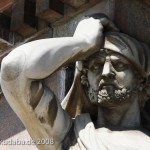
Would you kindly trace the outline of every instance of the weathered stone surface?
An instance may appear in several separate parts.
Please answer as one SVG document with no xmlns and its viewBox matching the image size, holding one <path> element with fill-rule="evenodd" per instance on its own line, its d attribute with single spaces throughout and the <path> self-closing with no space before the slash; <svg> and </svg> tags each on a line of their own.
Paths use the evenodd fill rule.
<svg viewBox="0 0 150 150">
<path fill-rule="evenodd" d="M 38 17 L 44 20 L 46 20 L 46 21 L 51 23 L 56 21 L 60 19 L 61 17 L 62 19 L 62 15 L 59 13 L 51 9 L 49 9 L 45 11 L 39 14 L 38 13 Z"/>
<path fill-rule="evenodd" d="M 0 39 L 0 50 L 3 51 L 6 49 L 7 49 L 12 46 L 11 44 L 6 41 L 5 41 L 2 39 Z"/>
<path fill-rule="evenodd" d="M 16 2 L 15 0 L 4 0 L 6 1 L 2 0 L 0 2 L 0 12 L 1 12 L 5 11 L 13 6 Z"/>
<path fill-rule="evenodd" d="M 17 28 L 22 24 L 23 24 L 24 20 L 24 0 L 18 0 L 18 3 L 17 1 L 16 6 L 15 4 L 12 10 L 11 19 L 11 23 L 10 30 L 14 30 L 13 31 Z"/>
<path fill-rule="evenodd" d="M 78 8 L 82 6 L 83 5 L 89 1 L 87 0 L 60 0 L 63 2 L 73 7 Z"/>
<path fill-rule="evenodd" d="M 37 16 L 40 12 L 41 13 L 46 10 L 49 9 L 49 0 L 43 0 L 45 1 L 41 0 L 37 0 L 36 3 L 36 14 Z"/>
<path fill-rule="evenodd" d="M 21 25 L 16 29 L 16 33 L 17 33 L 23 37 L 24 38 L 26 38 L 36 33 L 38 31 L 34 28 L 33 28 L 27 24 L 23 24 Z"/>
<path fill-rule="evenodd" d="M 116 0 L 115 5 L 115 16 L 114 18 L 117 25 L 120 29 L 121 31 L 126 33 L 146 43 L 150 46 L 150 9 L 150 4 L 148 0 L 141 1 L 139 0 L 131 0 L 133 1 L 127 0 Z"/>
</svg>

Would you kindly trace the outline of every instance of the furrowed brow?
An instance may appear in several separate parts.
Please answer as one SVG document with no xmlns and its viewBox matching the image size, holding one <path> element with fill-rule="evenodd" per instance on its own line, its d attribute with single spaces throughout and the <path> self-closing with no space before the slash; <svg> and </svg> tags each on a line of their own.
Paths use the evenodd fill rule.
<svg viewBox="0 0 150 150">
<path fill-rule="evenodd" d="M 111 61 L 114 62 L 122 62 L 126 64 L 129 64 L 129 62 L 126 58 L 119 56 L 113 56 L 112 54 L 111 59 Z"/>
</svg>

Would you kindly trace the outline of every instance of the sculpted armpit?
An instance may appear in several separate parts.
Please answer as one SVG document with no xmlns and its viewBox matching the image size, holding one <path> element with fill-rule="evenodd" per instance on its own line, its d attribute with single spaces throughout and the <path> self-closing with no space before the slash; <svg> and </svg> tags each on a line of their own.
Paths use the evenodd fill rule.
<svg viewBox="0 0 150 150">
<path fill-rule="evenodd" d="M 46 87 L 44 87 L 44 91 L 42 96 L 38 104 L 35 108 L 34 110 L 37 117 L 40 121 L 42 124 L 46 124 L 51 126 L 52 128 L 54 124 L 54 120 L 55 121 L 58 111 L 58 108 L 56 99 L 53 93 Z"/>
<path fill-rule="evenodd" d="M 44 92 L 44 88 L 42 82 L 36 81 L 32 81 L 30 88 L 31 93 L 30 96 L 29 104 L 31 105 L 34 110 L 35 108 L 38 104 Z"/>
</svg>

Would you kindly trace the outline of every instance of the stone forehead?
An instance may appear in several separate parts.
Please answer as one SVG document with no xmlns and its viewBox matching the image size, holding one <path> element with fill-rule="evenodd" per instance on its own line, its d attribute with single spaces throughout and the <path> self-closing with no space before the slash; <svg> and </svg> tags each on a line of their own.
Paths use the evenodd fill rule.
<svg viewBox="0 0 150 150">
<path fill-rule="evenodd" d="M 146 58 L 150 56 L 146 54 L 149 54 L 148 50 L 142 45 L 144 44 L 127 35 L 122 33 L 111 33 L 105 36 L 104 44 L 104 48 L 117 53 L 123 56 L 129 60 L 129 62 L 133 64 L 134 66 L 138 71 L 141 75 L 145 77 L 146 76 L 149 74 L 149 60 Z"/>
<path fill-rule="evenodd" d="M 115 56 L 119 58 L 117 59 L 121 59 L 129 61 L 128 58 L 121 54 L 111 50 L 103 48 L 104 49 L 99 49 L 101 50 L 97 52 L 92 55 L 88 58 L 87 57 L 87 61 L 94 60 L 98 59 L 105 58 L 109 57 L 110 59 L 114 57 L 111 56 Z"/>
</svg>

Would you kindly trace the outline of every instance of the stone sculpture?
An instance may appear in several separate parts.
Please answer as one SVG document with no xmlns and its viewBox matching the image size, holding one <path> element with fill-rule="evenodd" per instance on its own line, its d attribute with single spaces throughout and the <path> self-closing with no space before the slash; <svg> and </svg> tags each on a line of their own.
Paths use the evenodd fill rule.
<svg viewBox="0 0 150 150">
<path fill-rule="evenodd" d="M 22 121 L 40 150 L 57 150 L 61 149 L 66 150 L 82 150 L 129 149 L 150 149 L 150 139 L 148 134 L 148 130 L 144 129 L 141 122 L 141 113 L 144 109 L 145 102 L 149 97 L 149 87 L 148 78 L 150 74 L 150 53 L 149 49 L 145 44 L 140 42 L 129 36 L 118 31 L 114 24 L 104 15 L 97 14 L 86 18 L 79 22 L 73 37 L 69 37 L 46 39 L 34 41 L 23 45 L 15 49 L 7 56 L 3 59 L 1 69 L 1 83 L 2 89 L 7 100 L 10 105 Z M 42 80 L 52 74 L 63 66 L 72 62 L 76 62 L 76 67 L 74 80 L 71 88 L 61 104 L 51 90 L 45 86 Z M 55 143 L 39 144 L 36 142 L 39 140 L 47 140 L 52 138 Z"/>
</svg>

